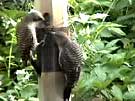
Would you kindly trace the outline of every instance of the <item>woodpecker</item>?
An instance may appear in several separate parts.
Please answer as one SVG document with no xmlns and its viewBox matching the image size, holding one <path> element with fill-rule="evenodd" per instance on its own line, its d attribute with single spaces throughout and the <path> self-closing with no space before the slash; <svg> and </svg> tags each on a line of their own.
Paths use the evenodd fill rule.
<svg viewBox="0 0 135 101">
<path fill-rule="evenodd" d="M 58 57 L 59 64 L 61 68 L 64 73 L 66 81 L 66 86 L 65 84 L 64 92 L 63 97 L 64 95 L 64 101 L 69 101 L 70 96 L 72 89 L 75 85 L 79 78 L 82 65 L 83 55 L 82 56 L 82 51 L 78 44 L 69 39 L 63 32 L 57 31 L 59 32 L 52 32 L 52 34 L 57 45 L 59 50 L 59 59 Z"/>
<path fill-rule="evenodd" d="M 21 57 L 24 65 L 27 65 L 28 60 L 31 60 L 29 59 L 34 58 L 33 55 L 33 53 L 32 53 L 37 47 L 40 43 L 39 44 L 37 40 L 36 27 L 37 27 L 39 22 L 44 20 L 44 18 L 40 12 L 35 10 L 32 10 L 31 12 L 22 19 L 20 23 L 17 24 L 16 31 L 17 39 L 18 43 L 21 53 Z"/>
</svg>

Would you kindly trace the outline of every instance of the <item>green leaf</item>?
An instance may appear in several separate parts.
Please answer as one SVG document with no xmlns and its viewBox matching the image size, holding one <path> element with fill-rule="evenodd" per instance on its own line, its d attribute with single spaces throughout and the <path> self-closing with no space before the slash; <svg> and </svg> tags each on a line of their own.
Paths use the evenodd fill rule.
<svg viewBox="0 0 135 101">
<path fill-rule="evenodd" d="M 115 6 L 114 5 L 114 9 L 118 10 L 118 11 L 122 9 L 123 8 L 127 7 L 129 5 L 129 1 L 127 0 L 118 0 Z"/>
<path fill-rule="evenodd" d="M 104 14 L 100 13 L 95 14 L 91 15 L 91 19 L 102 19 L 108 16 L 109 15 L 102 13 Z"/>
<path fill-rule="evenodd" d="M 3 62 L 5 61 L 5 58 L 1 56 L 0 57 L 0 61 Z"/>
<path fill-rule="evenodd" d="M 120 47 L 112 47 L 108 48 L 105 48 L 101 50 L 97 51 L 99 52 L 97 53 L 108 54 L 115 50 L 119 48 Z"/>
<path fill-rule="evenodd" d="M 100 50 L 104 48 L 104 43 L 100 40 L 95 40 L 94 44 L 96 49 L 96 50 Z"/>
<path fill-rule="evenodd" d="M 114 84 L 111 91 L 113 95 L 117 100 L 122 101 L 123 101 L 123 97 L 121 89 L 117 86 L 115 85 Z"/>
<path fill-rule="evenodd" d="M 110 63 L 114 65 L 120 65 L 124 63 L 125 53 L 120 53 L 118 54 L 112 54 L 108 55 L 108 58 L 110 58 L 109 63 Z"/>
<path fill-rule="evenodd" d="M 14 10 L 2 9 L 4 10 L 0 11 L 0 16 L 3 16 L 9 18 L 16 19 L 22 17 L 26 15 L 26 12 L 22 11 Z"/>
<path fill-rule="evenodd" d="M 102 67 L 99 66 L 94 69 L 94 70 L 98 78 L 97 79 L 101 81 L 105 81 L 106 79 L 106 74 L 104 70 L 103 71 Z"/>
<path fill-rule="evenodd" d="M 107 43 L 107 46 L 106 44 L 105 48 L 112 47 L 121 39 L 116 39 L 114 40 L 110 41 L 112 42 Z"/>
<path fill-rule="evenodd" d="M 20 91 L 21 95 L 21 97 L 26 98 L 28 98 L 36 95 L 37 91 L 37 85 L 33 84 L 26 84 L 28 85 L 24 85 L 23 89 Z"/>
<path fill-rule="evenodd" d="M 131 49 L 133 50 L 129 50 L 126 54 L 126 58 L 129 59 L 134 58 L 135 56 L 135 49 Z"/>
<path fill-rule="evenodd" d="M 116 34 L 124 36 L 126 35 L 125 32 L 124 32 L 119 28 L 110 27 L 109 29 L 108 27 L 108 30 L 113 32 L 114 34 L 118 33 Z"/>
<path fill-rule="evenodd" d="M 109 99 L 111 99 L 111 94 L 109 92 L 111 91 L 107 89 L 104 89 L 101 91 L 104 96 Z"/>
<path fill-rule="evenodd" d="M 29 98 L 29 101 L 39 101 L 39 98 L 36 98 L 33 97 Z"/>
<path fill-rule="evenodd" d="M 0 101 L 8 101 L 6 97 L 5 99 L 3 96 L 0 96 Z"/>
<path fill-rule="evenodd" d="M 123 95 L 123 97 L 124 99 L 129 100 L 135 100 L 135 90 L 127 92 Z"/>
<path fill-rule="evenodd" d="M 123 44 L 124 48 L 129 48 L 130 44 L 131 44 L 131 40 L 127 38 L 122 38 L 121 41 L 124 45 Z"/>
<path fill-rule="evenodd" d="M 101 38 L 102 37 L 109 38 L 109 37 L 113 37 L 112 33 L 106 29 L 104 30 L 100 33 Z"/>
<path fill-rule="evenodd" d="M 130 5 L 132 5 L 133 1 L 132 3 L 132 0 L 128 0 Z"/>
<path fill-rule="evenodd" d="M 115 23 L 111 22 L 107 22 L 107 24 L 105 21 L 103 25 L 107 27 L 108 28 L 112 28 L 110 27 L 115 28 L 124 27 L 122 25 Z"/>
</svg>

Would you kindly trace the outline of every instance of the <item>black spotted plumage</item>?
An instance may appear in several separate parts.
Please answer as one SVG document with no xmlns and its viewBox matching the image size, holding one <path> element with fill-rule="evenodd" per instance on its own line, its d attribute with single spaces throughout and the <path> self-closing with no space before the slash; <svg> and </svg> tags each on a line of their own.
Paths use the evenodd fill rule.
<svg viewBox="0 0 135 101">
<path fill-rule="evenodd" d="M 60 63 L 62 66 L 62 68 L 65 73 L 67 77 L 67 85 L 71 86 L 72 87 L 74 83 L 74 82 L 78 80 L 81 67 L 82 55 L 82 53 L 79 46 L 75 43 L 73 42 L 67 42 L 63 47 L 60 58 Z"/>
<path fill-rule="evenodd" d="M 39 22 L 44 20 L 44 18 L 40 12 L 35 10 L 33 10 L 25 16 L 21 21 L 21 22 L 17 24 L 16 31 L 18 45 L 21 53 L 21 57 L 23 62 L 25 66 L 27 65 L 27 61 L 30 60 L 32 61 L 34 57 L 33 58 L 33 54 L 32 51 L 36 49 L 36 47 L 40 44 L 37 41 L 37 37 L 36 28 Z"/>
<path fill-rule="evenodd" d="M 61 32 L 57 32 L 54 34 L 55 38 L 55 39 L 59 49 L 59 63 L 63 72 L 64 72 L 66 81 L 66 85 L 64 91 L 64 101 L 65 101 L 69 100 L 70 94 L 72 89 L 78 80 L 79 79 L 82 63 L 82 52 L 78 44 L 69 39 L 68 37 L 64 35 L 65 34 Z"/>
<path fill-rule="evenodd" d="M 20 23 L 19 25 L 18 23 L 17 30 L 17 39 L 19 48 L 21 53 L 21 57 L 24 65 L 27 65 L 27 62 L 30 58 L 30 50 L 32 49 L 33 45 L 33 40 L 32 35 L 30 29 L 29 30 L 27 23 L 26 25 L 22 23 Z"/>
<path fill-rule="evenodd" d="M 61 56 L 60 63 L 62 64 L 62 68 L 65 74 L 66 78 L 66 86 L 64 90 L 64 100 L 66 101 L 67 98 L 69 101 L 70 94 L 72 89 L 78 80 L 79 79 L 81 67 L 82 55 L 81 51 L 77 44 L 73 43 L 75 42 L 70 42 L 66 44 L 65 44 L 63 48 L 63 50 L 61 54 Z"/>
</svg>

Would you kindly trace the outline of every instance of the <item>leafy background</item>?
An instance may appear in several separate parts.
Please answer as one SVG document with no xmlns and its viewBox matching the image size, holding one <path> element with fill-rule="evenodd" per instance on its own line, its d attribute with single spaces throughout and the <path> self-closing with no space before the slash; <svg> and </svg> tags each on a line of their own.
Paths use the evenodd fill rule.
<svg viewBox="0 0 135 101">
<path fill-rule="evenodd" d="M 74 39 L 83 47 L 84 64 L 80 79 L 77 85 L 73 91 L 73 101 L 135 101 L 135 47 L 135 13 L 135 0 L 69 0 L 69 24 L 73 33 Z M 1 0 L 0 3 L 0 101 L 37 101 L 37 91 L 38 93 L 37 77 L 32 67 L 33 66 L 23 67 L 17 47 L 15 28 L 16 24 L 33 6 L 33 1 L 29 0 Z"/>
</svg>

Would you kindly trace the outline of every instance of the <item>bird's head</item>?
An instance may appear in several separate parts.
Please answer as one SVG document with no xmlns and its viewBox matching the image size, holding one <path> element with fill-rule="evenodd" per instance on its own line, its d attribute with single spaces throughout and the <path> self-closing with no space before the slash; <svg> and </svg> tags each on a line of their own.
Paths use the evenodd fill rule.
<svg viewBox="0 0 135 101">
<path fill-rule="evenodd" d="M 43 14 L 36 10 L 32 10 L 28 13 L 29 14 L 24 17 L 25 22 L 30 23 L 43 21 L 44 19 L 43 15 L 41 15 Z"/>
</svg>

